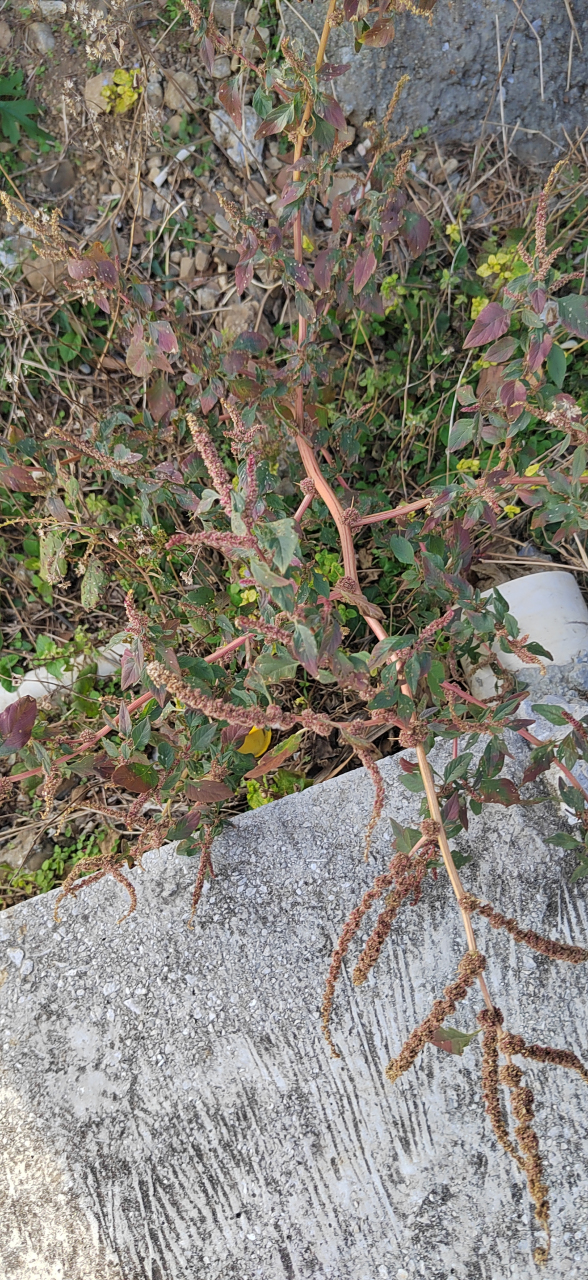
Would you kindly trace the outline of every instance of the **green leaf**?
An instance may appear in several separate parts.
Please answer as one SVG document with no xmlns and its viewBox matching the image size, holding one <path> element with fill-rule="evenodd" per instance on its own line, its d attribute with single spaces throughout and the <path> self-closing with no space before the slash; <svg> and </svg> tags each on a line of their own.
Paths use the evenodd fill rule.
<svg viewBox="0 0 588 1280">
<path fill-rule="evenodd" d="M 263 120 L 267 118 L 272 109 L 272 95 L 264 91 L 259 85 L 253 96 L 252 105 L 257 115 Z"/>
<path fill-rule="evenodd" d="M 396 559 L 403 564 L 411 565 L 415 565 L 415 554 L 411 543 L 405 538 L 399 535 L 391 535 L 389 539 L 389 544 Z"/>
<path fill-rule="evenodd" d="M 203 753 L 210 747 L 217 734 L 217 723 L 209 723 L 197 727 L 195 731 L 191 734 L 191 748 L 194 753 Z"/>
<path fill-rule="evenodd" d="M 471 1033 L 465 1033 L 453 1028 L 442 1026 L 435 1031 L 431 1041 L 437 1047 L 451 1054 L 462 1055 L 464 1050 L 480 1033 L 479 1029 Z"/>
<path fill-rule="evenodd" d="M 422 836 L 420 830 L 408 827 L 404 828 L 393 819 L 391 819 L 391 824 L 394 836 L 396 848 L 400 853 L 409 853 Z"/>
<path fill-rule="evenodd" d="M 410 791 L 416 794 L 421 793 L 424 789 L 424 784 L 422 779 L 420 773 L 403 773 L 400 779 L 404 786 Z"/>
<path fill-rule="evenodd" d="M 441 682 L 445 679 L 445 668 L 443 663 L 437 659 L 433 659 L 427 678 L 430 690 L 434 698 L 442 698 Z"/>
<path fill-rule="evenodd" d="M 100 563 L 96 557 L 91 557 L 88 561 L 81 585 L 81 601 L 83 608 L 90 610 L 95 608 L 107 582 L 107 576 Z"/>
<path fill-rule="evenodd" d="M 569 333 L 582 338 L 588 338 L 588 298 L 575 294 L 558 298 L 559 319 L 563 326 Z M 512 281 L 508 287 L 513 289 Z"/>
<path fill-rule="evenodd" d="M 151 723 L 148 715 L 146 715 L 135 724 L 132 729 L 132 740 L 136 750 L 141 750 L 149 743 L 151 735 Z"/>
<path fill-rule="evenodd" d="M 268 684 L 275 683 L 280 681 L 294 679 L 296 676 L 298 664 L 285 649 L 275 655 L 268 653 L 261 654 L 256 660 L 254 665 L 255 669 Z"/>
<path fill-rule="evenodd" d="M 444 775 L 444 784 L 453 782 L 467 774 L 468 769 L 473 757 L 472 753 L 465 752 L 454 760 L 451 760 L 445 768 Z"/>
<path fill-rule="evenodd" d="M 563 726 L 569 724 L 559 707 L 553 704 L 532 704 L 532 711 L 541 716 L 555 726 Z"/>
<path fill-rule="evenodd" d="M 300 550 L 298 538 L 292 517 L 278 519 L 260 527 L 260 540 L 263 546 L 271 553 L 273 562 L 280 573 L 284 572 L 292 562 L 293 557 L 298 557 Z"/>
<path fill-rule="evenodd" d="M 318 670 L 318 652 L 316 642 L 314 636 L 308 627 L 300 623 L 296 623 L 293 635 L 293 648 L 296 656 L 308 672 L 312 675 L 316 677 Z"/>
<path fill-rule="evenodd" d="M 562 387 L 565 377 L 567 365 L 565 351 L 556 343 L 553 344 L 547 357 L 547 367 L 549 375 L 553 382 L 558 388 Z"/>
<path fill-rule="evenodd" d="M 474 427 L 474 417 L 464 419 L 458 419 L 451 427 L 448 440 L 448 451 L 452 453 L 462 448 L 472 440 Z"/>
<path fill-rule="evenodd" d="M 561 848 L 576 851 L 582 849 L 585 853 L 585 846 L 571 835 L 566 832 L 560 832 L 550 837 L 546 837 L 547 842 Z"/>
</svg>

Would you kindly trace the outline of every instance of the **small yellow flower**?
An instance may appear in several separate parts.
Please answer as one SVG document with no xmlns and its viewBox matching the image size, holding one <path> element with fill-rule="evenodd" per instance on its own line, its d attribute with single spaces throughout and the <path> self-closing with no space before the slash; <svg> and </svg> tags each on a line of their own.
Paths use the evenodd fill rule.
<svg viewBox="0 0 588 1280">
<path fill-rule="evenodd" d="M 241 593 L 241 605 L 249 604 L 250 603 L 254 603 L 258 598 L 256 589 L 247 589 Z"/>
<path fill-rule="evenodd" d="M 471 317 L 474 321 L 487 304 L 487 298 L 484 296 L 480 297 L 474 297 L 472 300 L 471 313 Z"/>
<path fill-rule="evenodd" d="M 510 518 L 520 514 L 521 508 L 515 505 L 508 504 L 503 507 L 503 513 Z"/>
<path fill-rule="evenodd" d="M 457 464 L 457 472 L 473 474 L 479 470 L 480 466 L 480 461 L 477 459 L 461 459 Z"/>
<path fill-rule="evenodd" d="M 448 223 L 446 226 L 445 231 L 451 241 L 455 243 L 459 243 L 461 239 L 461 233 L 458 224 L 454 223 Z"/>
</svg>

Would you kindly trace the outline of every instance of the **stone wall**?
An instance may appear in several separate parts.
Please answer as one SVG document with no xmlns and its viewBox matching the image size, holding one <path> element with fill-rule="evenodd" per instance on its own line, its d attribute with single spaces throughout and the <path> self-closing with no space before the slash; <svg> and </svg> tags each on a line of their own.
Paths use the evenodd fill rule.
<svg viewBox="0 0 588 1280">
<path fill-rule="evenodd" d="M 537 1126 L 551 1189 L 554 1253 L 542 1272 L 532 1262 L 534 1231 L 524 1177 L 496 1144 L 483 1110 L 478 1042 L 459 1059 L 427 1046 L 417 1066 L 393 1087 L 385 1081 L 384 1066 L 454 973 L 465 946 L 458 912 L 444 876 L 427 882 L 420 906 L 404 910 L 369 982 L 358 992 L 344 974 L 334 1004 L 333 1031 L 342 1059 L 332 1060 L 319 1030 L 319 1007 L 330 954 L 348 912 L 390 857 L 390 815 L 403 823 L 418 822 L 419 800 L 402 785 L 398 755 L 381 763 L 388 799 L 369 868 L 362 861 L 362 838 L 372 801 L 372 784 L 363 769 L 229 822 L 213 853 L 217 879 L 206 891 L 192 932 L 186 926 L 196 867 L 169 848 L 146 856 L 144 872 L 132 872 L 139 899 L 135 915 L 116 925 L 128 902 L 121 886 L 102 881 L 62 907 L 60 924 L 53 923 L 54 893 L 35 899 L 0 916 L 0 1042 L 3 1046 L 0 1102 L 0 1280 L 387 1280 L 579 1280 L 588 1274 L 588 1145 L 585 1085 L 568 1070 L 529 1068 L 537 1099 Z M 573 857 L 544 842 L 562 823 L 549 800 L 542 807 L 487 808 L 461 843 L 474 859 L 462 872 L 466 885 L 527 925 L 579 943 L 588 937 L 585 882 L 569 884 Z M 478 922 L 476 931 L 489 960 L 487 980 L 509 1026 L 531 1040 L 588 1051 L 585 968 L 552 963 Z M 450 1021 L 472 1031 L 480 999 L 474 992 Z M 514 770 L 519 777 L 527 751 L 519 742 Z"/>
<path fill-rule="evenodd" d="M 352 63 L 349 72 L 334 82 L 338 98 L 353 124 L 360 126 L 375 114 L 382 118 L 399 77 L 407 73 L 411 78 L 395 117 L 397 134 L 426 126 L 430 137 L 442 144 L 475 143 L 487 114 L 486 132 L 501 132 L 497 42 L 508 52 L 502 78 L 504 116 L 509 138 L 518 124 L 511 146 L 521 161 L 545 163 L 557 158 L 567 146 L 566 132 L 573 141 L 588 123 L 588 11 L 584 0 L 570 0 L 569 7 L 576 25 L 568 84 L 572 30 L 565 0 L 438 0 L 430 25 L 426 19 L 408 14 L 397 18 L 395 40 L 385 49 L 354 53 L 349 23 L 331 32 L 327 54 L 330 61 Z M 288 30 L 301 39 L 308 54 L 317 43 L 295 14 L 295 5 L 282 8 Z M 302 5 L 306 21 L 320 31 L 327 0 Z M 540 52 L 542 57 L 544 101 L 541 97 Z"/>
</svg>

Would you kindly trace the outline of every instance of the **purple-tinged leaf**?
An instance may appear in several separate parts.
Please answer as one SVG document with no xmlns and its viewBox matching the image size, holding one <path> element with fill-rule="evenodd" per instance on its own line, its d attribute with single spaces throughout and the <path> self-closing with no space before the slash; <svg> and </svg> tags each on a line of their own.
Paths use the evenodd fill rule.
<svg viewBox="0 0 588 1280">
<path fill-rule="evenodd" d="M 132 721 L 126 703 L 121 699 L 118 716 L 118 726 L 120 733 L 123 737 L 127 737 L 131 734 L 132 728 Z"/>
<path fill-rule="evenodd" d="M 478 785 L 478 791 L 483 800 L 486 802 L 496 803 L 508 807 L 521 802 L 521 798 L 515 784 L 510 779 L 504 778 L 496 778 L 494 779 L 485 779 Z"/>
<path fill-rule="evenodd" d="M 148 376 L 154 366 L 151 350 L 143 339 L 139 342 L 132 341 L 129 346 L 126 357 L 126 362 L 131 372 L 137 377 L 144 378 Z"/>
<path fill-rule="evenodd" d="M 214 67 L 215 57 L 214 45 L 209 37 L 205 36 L 200 43 L 199 50 L 203 64 L 208 73 L 212 76 Z"/>
<path fill-rule="evenodd" d="M 527 356 L 527 367 L 530 373 L 534 373 L 538 371 L 550 352 L 553 344 L 553 338 L 549 333 L 545 333 L 540 340 L 533 340 L 530 344 Z"/>
<path fill-rule="evenodd" d="M 295 656 L 312 676 L 316 678 L 318 670 L 318 651 L 314 636 L 308 627 L 300 623 L 296 623 L 292 639 L 292 648 Z"/>
<path fill-rule="evenodd" d="M 160 350 L 167 353 L 177 353 L 179 349 L 177 340 L 170 323 L 166 321 L 157 321 L 153 322 L 149 322 L 149 330 L 152 341 L 155 342 Z"/>
<path fill-rule="evenodd" d="M 358 11 L 360 0 L 344 0 L 344 15 L 346 21 L 351 21 L 355 19 Z"/>
<path fill-rule="evenodd" d="M 507 416 L 513 422 L 521 413 L 526 401 L 527 394 L 527 390 L 524 385 L 520 380 L 508 380 L 502 386 L 500 392 L 500 399 L 506 410 Z"/>
<path fill-rule="evenodd" d="M 187 798 L 193 803 L 203 806 L 219 803 L 227 799 L 233 794 L 230 787 L 226 783 L 205 777 L 196 781 L 191 781 L 186 784 L 185 791 Z"/>
<path fill-rule="evenodd" d="M 160 376 L 149 389 L 147 395 L 147 404 L 150 412 L 154 420 L 159 423 L 168 416 L 175 407 L 176 403 L 176 396 L 165 377 Z"/>
<path fill-rule="evenodd" d="M 331 279 L 335 266 L 338 255 L 337 251 L 329 248 L 318 251 L 313 268 L 313 273 L 315 282 L 320 289 L 325 292 L 329 289 Z"/>
<path fill-rule="evenodd" d="M 345 130 L 347 126 L 345 116 L 340 106 L 335 99 L 335 98 L 329 95 L 324 97 L 321 102 L 316 102 L 316 107 L 317 113 L 337 130 Z"/>
<path fill-rule="evenodd" d="M 33 476 L 31 470 L 17 464 L 7 466 L 0 466 L 0 485 L 13 492 L 21 493 L 38 493 L 41 491 L 38 479 Z M 43 473 L 36 471 L 36 475 L 40 477 Z"/>
<path fill-rule="evenodd" d="M 547 295 L 544 289 L 539 288 L 530 292 L 530 300 L 534 311 L 539 315 L 542 313 L 547 301 Z"/>
<path fill-rule="evenodd" d="M 357 258 L 354 269 L 354 294 L 360 293 L 375 271 L 377 266 L 375 255 L 372 249 L 368 248 Z"/>
<path fill-rule="evenodd" d="M 154 789 L 159 781 L 159 776 L 151 765 L 138 761 L 131 761 L 119 765 L 114 769 L 111 779 L 114 784 L 134 794 L 146 794 Z"/>
<path fill-rule="evenodd" d="M 203 392 L 200 398 L 200 403 L 203 414 L 208 415 L 211 411 L 217 402 L 218 397 L 208 389 Z"/>
<path fill-rule="evenodd" d="M 234 352 L 232 351 L 222 356 L 222 368 L 227 377 L 232 378 L 243 372 L 248 364 L 248 355 L 244 352 Z"/>
<path fill-rule="evenodd" d="M 222 82 L 218 92 L 219 100 L 227 113 L 232 120 L 239 131 L 242 129 L 243 120 L 242 115 L 241 98 L 238 86 L 238 78 Z"/>
<path fill-rule="evenodd" d="M 37 703 L 35 699 L 27 695 L 11 703 L 0 715 L 0 735 L 3 740 L 0 746 L 0 756 L 6 756 L 18 751 L 29 741 L 35 721 L 37 712 Z"/>
<path fill-rule="evenodd" d="M 298 286 L 303 289 L 306 289 L 310 287 L 310 279 L 308 271 L 305 265 L 297 262 L 291 264 L 291 273 L 293 278 Z"/>
<path fill-rule="evenodd" d="M 68 273 L 73 280 L 80 281 L 90 279 L 93 274 L 94 269 L 92 264 L 86 259 L 81 260 L 77 259 L 68 259 L 67 264 Z"/>
<path fill-rule="evenodd" d="M 496 364 L 505 362 L 509 360 L 513 354 L 517 345 L 517 341 L 513 337 L 507 336 L 494 343 L 484 354 L 484 359 Z"/>
<path fill-rule="evenodd" d="M 392 234 L 399 230 L 400 224 L 400 217 L 402 210 L 406 204 L 406 195 L 398 189 L 387 203 L 381 215 L 381 229 L 383 233 Z"/>
<path fill-rule="evenodd" d="M 470 349 L 490 341 L 495 341 L 507 332 L 510 322 L 510 316 L 498 302 L 489 302 L 476 319 L 463 345 L 464 349 Z"/>
<path fill-rule="evenodd" d="M 253 330 L 245 330 L 233 341 L 233 351 L 259 355 L 264 353 L 268 346 L 268 339 L 262 334 Z"/>
<path fill-rule="evenodd" d="M 404 215 L 404 221 L 401 234 L 407 245 L 412 257 L 418 257 L 424 252 L 428 245 L 431 232 L 431 227 L 428 219 L 414 210 L 408 209 Z"/>
<path fill-rule="evenodd" d="M 137 683 L 141 676 L 143 670 L 144 660 L 142 647 L 138 641 L 138 650 L 135 654 L 130 649 L 126 649 L 123 653 L 121 661 L 121 688 L 123 691 Z"/>
<path fill-rule="evenodd" d="M 319 79 L 331 80 L 344 74 L 351 67 L 351 63 L 337 64 L 324 63 L 319 75 Z"/>
<path fill-rule="evenodd" d="M 394 39 L 395 31 L 395 25 L 392 17 L 384 16 L 376 21 L 370 29 L 364 32 L 360 39 L 362 43 L 371 48 L 384 48 Z"/>
<path fill-rule="evenodd" d="M 254 271 L 254 266 L 251 260 L 246 262 L 237 264 L 235 271 L 235 280 L 236 290 L 239 296 L 243 294 L 253 279 Z"/>
</svg>

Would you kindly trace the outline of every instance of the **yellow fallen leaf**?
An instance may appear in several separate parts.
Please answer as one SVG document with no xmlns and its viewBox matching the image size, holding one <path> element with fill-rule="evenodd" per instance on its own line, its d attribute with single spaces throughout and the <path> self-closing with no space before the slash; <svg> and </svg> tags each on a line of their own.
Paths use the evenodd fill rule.
<svg viewBox="0 0 588 1280">
<path fill-rule="evenodd" d="M 314 251 L 314 246 L 312 242 L 309 237 L 303 234 L 302 241 L 302 245 L 304 250 L 308 252 Z"/>
<path fill-rule="evenodd" d="M 244 754 L 253 754 L 256 758 L 261 756 L 266 751 L 270 744 L 271 740 L 271 730 L 265 730 L 254 726 L 249 732 L 238 751 Z"/>
</svg>

